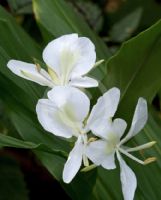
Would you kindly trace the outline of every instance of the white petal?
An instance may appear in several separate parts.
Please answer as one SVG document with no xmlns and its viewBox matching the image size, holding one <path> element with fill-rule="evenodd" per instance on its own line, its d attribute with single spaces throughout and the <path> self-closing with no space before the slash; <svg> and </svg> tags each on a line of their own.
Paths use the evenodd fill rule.
<svg viewBox="0 0 161 200">
<path fill-rule="evenodd" d="M 88 77 L 80 77 L 78 78 L 73 78 L 69 84 L 70 85 L 76 87 L 88 88 L 93 87 L 98 87 L 98 81 L 92 78 Z"/>
<path fill-rule="evenodd" d="M 53 69 L 59 76 L 63 81 L 64 85 L 71 77 L 77 77 L 86 74 L 93 67 L 95 63 L 96 57 L 95 49 L 93 44 L 88 38 L 80 37 L 79 36 L 79 39 L 77 34 L 68 34 L 70 35 L 65 35 L 49 43 L 43 52 L 43 58 L 46 63 L 48 66 L 53 68 Z"/>
<path fill-rule="evenodd" d="M 46 86 L 53 87 L 54 85 L 49 75 L 44 69 L 40 69 L 40 71 L 39 72 L 35 64 L 32 64 L 16 60 L 10 60 L 7 65 L 10 70 L 15 74 L 19 76 L 28 80 L 30 80 L 39 84 L 43 86 Z"/>
<path fill-rule="evenodd" d="M 54 134 L 54 135 L 61 136 L 67 138 L 71 138 L 74 133 L 73 134 L 73 129 L 65 124 L 61 119 L 61 118 L 59 115 L 59 111 L 55 105 L 51 100 L 45 99 L 40 99 L 38 102 L 37 107 L 36 105 L 36 110 L 39 122 L 40 122 L 44 129 Z"/>
<path fill-rule="evenodd" d="M 147 121 L 148 117 L 147 103 L 145 99 L 141 98 L 139 98 L 134 114 L 132 121 L 132 124 L 130 129 L 128 133 L 124 139 L 122 140 L 121 144 L 125 143 L 127 141 L 132 137 L 134 136 L 142 130 Z"/>
<path fill-rule="evenodd" d="M 74 146 L 74 147 L 70 153 L 67 161 L 65 164 L 63 172 L 63 181 L 66 183 L 70 183 L 75 176 L 79 169 L 80 169 L 82 162 L 83 150 L 84 146 L 83 145 L 80 136 Z"/>
<path fill-rule="evenodd" d="M 66 86 L 56 86 L 58 87 L 54 87 L 50 92 L 49 90 L 48 95 L 49 99 L 53 101 L 66 115 L 70 119 L 74 121 L 76 121 L 83 122 L 83 121 L 86 117 L 88 115 L 90 104 L 89 98 L 83 92 L 78 89 L 72 87 Z"/>
<path fill-rule="evenodd" d="M 78 61 L 75 66 L 72 72 L 72 77 L 76 77 L 87 74 L 94 66 L 95 65 L 96 57 L 95 47 L 91 40 L 85 37 L 79 37 L 77 41 L 74 45 L 73 47 L 73 51 L 78 51 L 80 56 Z"/>
<path fill-rule="evenodd" d="M 106 141 L 100 140 L 96 140 L 98 141 L 92 142 L 87 146 L 86 150 L 86 154 L 89 159 L 96 165 L 101 165 L 105 168 L 108 169 L 112 169 L 116 168 L 114 157 L 114 152 L 115 154 L 114 148 L 108 148 L 108 143 Z"/>
<path fill-rule="evenodd" d="M 64 51 L 68 52 L 66 53 L 70 52 L 70 48 L 78 39 L 78 35 L 76 34 L 70 34 L 68 35 L 64 35 L 54 40 L 49 43 L 48 44 L 45 48 L 43 52 L 43 59 L 47 65 L 53 69 L 57 74 L 58 75 L 60 75 L 61 74 L 61 62 L 63 62 L 62 58 L 63 58 Z M 66 64 L 68 65 L 68 61 L 70 64 L 70 56 L 69 59 Z M 66 59 L 65 61 L 62 64 L 65 64 Z"/>
<path fill-rule="evenodd" d="M 122 190 L 124 198 L 124 200 L 133 200 L 134 198 L 135 191 L 137 186 L 137 182 L 136 177 L 134 173 L 125 162 L 122 158 L 120 154 L 117 151 L 117 155 L 119 162 L 121 171 L 120 173 L 120 177 L 122 186 Z"/>
<path fill-rule="evenodd" d="M 117 133 L 115 134 L 119 136 L 120 139 L 124 133 L 126 129 L 127 125 L 126 121 L 125 121 L 122 119 L 117 118 L 117 119 L 114 120 L 112 124 L 113 133 Z"/>
<path fill-rule="evenodd" d="M 90 129 L 93 125 L 94 127 L 97 120 L 97 125 L 99 120 L 101 125 L 101 123 L 102 119 L 106 119 L 108 120 L 113 117 L 117 109 L 120 97 L 120 90 L 117 88 L 113 88 L 109 90 L 103 95 L 103 96 L 99 98 L 96 104 L 93 108 L 90 115 L 88 120 L 87 123 L 87 127 Z"/>
<path fill-rule="evenodd" d="M 90 125 L 90 130 L 91 130 L 93 134 L 105 140 L 106 140 L 108 139 L 108 135 L 109 133 L 113 133 L 112 126 L 112 121 L 108 121 L 107 119 L 99 119 L 95 121 L 92 125 L 91 127 Z"/>
<path fill-rule="evenodd" d="M 127 124 L 124 120 L 117 118 L 119 119 L 115 119 L 112 123 L 112 119 L 111 121 L 109 121 L 105 119 L 95 121 L 95 123 L 91 126 L 91 130 L 93 134 L 103 139 L 110 141 L 115 141 L 115 143 L 119 143 L 120 139 L 124 133 L 127 126 Z"/>
</svg>

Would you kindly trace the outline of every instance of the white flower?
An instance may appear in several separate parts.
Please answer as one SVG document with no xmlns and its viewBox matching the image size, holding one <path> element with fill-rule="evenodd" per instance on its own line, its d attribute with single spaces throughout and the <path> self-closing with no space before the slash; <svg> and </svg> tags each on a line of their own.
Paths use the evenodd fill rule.
<svg viewBox="0 0 161 200">
<path fill-rule="evenodd" d="M 70 138 L 74 135 L 77 139 L 74 147 L 70 153 L 67 161 L 64 167 L 63 174 L 63 178 L 64 182 L 69 183 L 74 177 L 80 168 L 83 160 L 84 165 L 88 167 L 88 160 L 85 154 L 87 143 L 87 133 L 91 127 L 95 127 L 101 118 L 103 119 L 105 118 L 101 116 L 106 116 L 105 119 L 109 119 L 114 116 L 115 111 L 116 111 L 120 94 L 118 89 L 114 88 L 105 93 L 102 97 L 100 97 L 97 103 L 93 108 L 89 117 L 88 117 L 90 106 L 90 102 L 88 97 L 84 93 L 77 89 L 67 86 L 56 86 L 52 90 L 48 92 L 48 99 L 39 99 L 36 109 L 39 120 L 44 129 L 58 136 L 66 138 Z"/>
<path fill-rule="evenodd" d="M 144 126 L 146 122 L 148 117 L 146 100 L 139 98 L 135 111 L 133 118 L 131 127 L 129 131 L 126 136 L 122 140 L 121 138 L 123 135 L 127 126 L 126 122 L 121 119 L 115 119 L 112 123 L 112 120 L 106 120 L 99 121 L 96 126 L 91 127 L 93 133 L 97 136 L 102 138 L 98 140 L 90 143 L 86 149 L 86 154 L 89 159 L 96 165 L 100 165 L 107 169 L 112 169 L 116 168 L 115 161 L 115 152 L 118 159 L 120 165 L 121 171 L 120 177 L 121 179 L 123 195 L 125 200 L 131 200 L 133 199 L 137 183 L 135 174 L 134 173 L 125 162 L 120 154 L 123 154 L 139 163 L 144 165 L 150 162 L 154 161 L 154 158 L 150 158 L 144 161 L 141 160 L 130 154 L 130 152 L 136 151 L 148 148 L 152 146 L 156 142 L 150 142 L 146 144 L 132 148 L 123 145 L 127 142 L 127 141 L 133 137 L 138 133 L 139 133 Z M 118 99 L 114 101 L 120 101 Z M 113 107 L 113 105 L 110 106 Z"/>
<path fill-rule="evenodd" d="M 77 139 L 77 140 L 72 151 L 70 153 L 67 161 L 64 167 L 63 178 L 64 182 L 69 183 L 74 177 L 80 168 L 82 163 L 82 159 L 84 159 L 84 164 L 86 165 L 87 160 L 84 154 L 84 149 L 87 142 L 87 138 L 86 134 L 83 129 L 84 125 L 84 121 L 89 112 L 90 102 L 87 96 L 81 91 L 75 88 L 67 86 L 56 86 L 52 90 L 48 92 L 48 99 L 39 99 L 36 109 L 39 120 L 44 129 L 56 135 L 56 136 L 60 136 L 66 138 L 70 138 L 74 135 Z"/>
<path fill-rule="evenodd" d="M 82 87 L 86 88 L 93 87 L 97 87 L 98 83 L 95 79 L 85 76 L 94 66 L 102 62 L 95 63 L 96 57 L 95 48 L 93 44 L 88 38 L 84 37 L 80 37 L 76 34 L 68 34 L 70 35 L 65 35 L 58 38 L 50 42 L 46 47 L 43 52 L 43 59 L 47 66 L 48 72 L 43 69 L 37 64 L 32 64 L 16 60 L 10 60 L 7 65 L 10 70 L 17 75 L 21 77 L 35 82 L 41 85 L 50 87 L 52 88 L 57 85 L 68 85 L 76 87 Z"/>
</svg>

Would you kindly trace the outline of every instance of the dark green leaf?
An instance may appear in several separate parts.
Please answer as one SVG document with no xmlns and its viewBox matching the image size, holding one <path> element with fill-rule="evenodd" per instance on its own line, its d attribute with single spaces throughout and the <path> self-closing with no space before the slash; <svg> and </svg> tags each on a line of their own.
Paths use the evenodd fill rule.
<svg viewBox="0 0 161 200">
<path fill-rule="evenodd" d="M 131 13 L 126 16 L 118 22 L 115 24 L 114 25 L 110 31 L 110 40 L 114 41 L 115 42 L 122 42 L 130 37 L 134 32 L 137 28 L 139 24 L 141 18 L 142 10 L 143 9 L 139 8 L 137 9 Z"/>
<path fill-rule="evenodd" d="M 160 65 L 161 57 L 161 20 L 154 25 L 150 28 L 140 34 L 132 39 L 124 43 L 123 45 L 116 55 L 109 59 L 107 65 L 108 77 L 104 80 L 104 84 L 109 88 L 116 86 L 121 89 L 121 101 L 118 112 L 120 117 L 122 117 L 127 120 L 127 119 L 131 119 L 133 112 L 134 108 L 139 97 L 145 97 L 150 103 L 153 98 L 160 87 L 161 83 L 161 69 Z"/>
<path fill-rule="evenodd" d="M 23 175 L 16 161 L 8 157 L 1 156 L 0 159 L 0 199 L 3 200 L 29 200 L 28 196 L 28 192 L 26 188 L 26 184 L 25 184 Z"/>
</svg>

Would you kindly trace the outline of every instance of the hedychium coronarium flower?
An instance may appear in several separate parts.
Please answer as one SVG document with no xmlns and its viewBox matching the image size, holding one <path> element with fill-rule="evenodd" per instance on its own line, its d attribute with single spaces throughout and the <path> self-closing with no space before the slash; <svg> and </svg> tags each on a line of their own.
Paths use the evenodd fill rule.
<svg viewBox="0 0 161 200">
<path fill-rule="evenodd" d="M 67 183 L 71 182 L 74 177 L 79 170 L 83 162 L 85 167 L 89 166 L 88 159 L 86 155 L 86 148 L 88 144 L 88 132 L 90 131 L 91 127 L 95 127 L 99 121 L 104 120 L 110 120 L 114 115 L 117 109 L 120 93 L 120 92 L 117 88 L 113 88 L 106 92 L 103 96 L 99 98 L 96 104 L 91 111 L 89 115 L 90 105 L 90 101 L 87 95 L 78 89 L 68 86 L 57 86 L 48 92 L 48 99 L 41 99 L 39 100 L 36 108 L 38 119 L 41 124 L 45 130 L 52 133 L 57 136 L 60 136 L 66 138 L 76 137 L 76 141 L 74 146 L 72 150 L 69 154 L 67 161 L 65 164 L 63 172 L 63 180 Z"/>
<path fill-rule="evenodd" d="M 130 148 L 124 144 L 128 141 L 142 130 L 147 121 L 148 115 L 147 107 L 147 103 L 145 99 L 139 98 L 134 114 L 132 121 L 131 127 L 125 137 L 122 137 L 125 131 L 127 126 L 126 122 L 122 119 L 106 120 L 98 121 L 95 125 L 90 127 L 92 133 L 102 139 L 95 140 L 94 142 L 90 142 L 86 148 L 86 154 L 89 159 L 97 166 L 101 165 L 103 167 L 108 170 L 116 168 L 115 161 L 115 153 L 120 165 L 120 177 L 122 185 L 122 189 L 123 195 L 125 200 L 133 200 L 137 184 L 136 177 L 134 173 L 126 163 L 123 159 L 121 154 L 122 154 L 143 165 L 145 165 L 156 160 L 156 158 L 152 157 L 145 160 L 141 160 L 132 155 L 131 152 L 138 151 L 148 148 L 152 147 L 155 143 L 155 141 L 150 142 L 136 147 Z"/>
<path fill-rule="evenodd" d="M 48 70 L 41 68 L 39 64 L 33 64 L 20 61 L 16 60 L 10 60 L 7 65 L 10 70 L 17 75 L 28 80 L 35 82 L 43 86 L 47 86 L 51 88 L 55 86 L 62 86 L 69 85 L 75 87 L 85 88 L 96 87 L 98 86 L 98 81 L 85 75 L 89 72 L 97 65 L 99 65 L 103 60 L 96 62 L 96 56 L 95 47 L 91 40 L 86 37 L 78 37 L 78 34 L 67 34 L 69 35 L 64 35 L 52 41 L 47 45 L 43 51 L 43 59 L 46 64 Z"/>
</svg>

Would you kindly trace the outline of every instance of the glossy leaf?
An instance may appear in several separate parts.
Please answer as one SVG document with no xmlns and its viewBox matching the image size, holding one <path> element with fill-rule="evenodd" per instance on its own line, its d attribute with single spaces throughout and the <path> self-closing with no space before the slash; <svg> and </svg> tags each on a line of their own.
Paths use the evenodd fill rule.
<svg viewBox="0 0 161 200">
<path fill-rule="evenodd" d="M 104 83 L 108 88 L 115 86 L 121 89 L 121 102 L 119 108 L 118 115 L 126 120 L 131 118 L 134 108 L 139 97 L 144 97 L 150 103 L 155 95 L 159 89 L 161 84 L 161 69 L 160 65 L 161 57 L 161 20 L 154 25 L 145 31 L 139 34 L 139 35 L 124 43 L 116 55 L 115 55 L 109 60 L 107 64 L 107 68 L 108 76 L 105 78 Z"/>
</svg>

